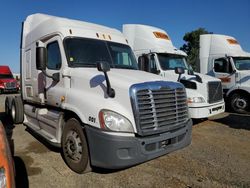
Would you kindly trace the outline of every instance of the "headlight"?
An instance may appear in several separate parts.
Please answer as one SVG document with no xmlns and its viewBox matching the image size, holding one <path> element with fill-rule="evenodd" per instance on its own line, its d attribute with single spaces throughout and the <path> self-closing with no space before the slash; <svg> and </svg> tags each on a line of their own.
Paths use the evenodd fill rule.
<svg viewBox="0 0 250 188">
<path fill-rule="evenodd" d="M 188 97 L 187 100 L 188 103 L 205 103 L 205 101 L 203 97 Z"/>
<path fill-rule="evenodd" d="M 6 188 L 7 186 L 7 181 L 4 168 L 0 168 L 0 188 Z"/>
<path fill-rule="evenodd" d="M 114 131 L 125 132 L 134 132 L 133 127 L 129 120 L 123 116 L 115 112 L 107 110 L 101 110 L 99 113 L 99 119 L 101 126 L 101 128 L 108 130 Z"/>
</svg>

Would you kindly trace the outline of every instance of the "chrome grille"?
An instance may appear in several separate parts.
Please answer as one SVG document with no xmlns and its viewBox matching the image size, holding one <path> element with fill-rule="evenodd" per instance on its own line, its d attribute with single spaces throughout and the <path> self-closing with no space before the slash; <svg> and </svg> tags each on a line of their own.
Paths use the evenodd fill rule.
<svg viewBox="0 0 250 188">
<path fill-rule="evenodd" d="M 16 83 L 14 82 L 8 82 L 6 83 L 5 84 L 5 88 L 9 89 L 16 88 Z"/>
<path fill-rule="evenodd" d="M 155 134 L 163 132 L 170 131 L 180 128 L 188 119 L 187 101 L 185 89 L 179 83 L 167 82 L 153 82 L 149 83 L 138 84 L 133 86 L 132 104 L 134 107 L 134 112 L 138 130 L 138 134 L 145 135 Z"/>
<path fill-rule="evenodd" d="M 221 101 L 223 99 L 223 95 L 222 86 L 221 82 L 208 82 L 208 103 L 213 103 Z"/>
</svg>

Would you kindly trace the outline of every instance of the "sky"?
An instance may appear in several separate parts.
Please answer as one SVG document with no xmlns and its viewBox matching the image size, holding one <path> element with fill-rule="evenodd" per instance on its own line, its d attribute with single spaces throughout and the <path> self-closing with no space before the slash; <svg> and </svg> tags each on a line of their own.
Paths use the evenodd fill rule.
<svg viewBox="0 0 250 188">
<path fill-rule="evenodd" d="M 170 36 L 174 45 L 178 48 L 184 44 L 183 37 L 186 33 L 194 30 L 200 27 L 204 27 L 207 31 L 219 34 L 225 34 L 235 37 L 241 45 L 244 50 L 250 52 L 250 0 L 191 0 L 187 1 L 181 0 L 159 0 L 155 1 L 143 0 L 134 0 L 118 1 L 104 0 L 100 1 L 94 0 L 17 0 L 1 0 L 0 5 L 0 53 L 1 65 L 9 65 L 13 73 L 19 73 L 20 67 L 19 53 L 21 30 L 21 24 L 28 15 L 35 13 L 43 13 L 63 17 L 91 22 L 122 30 L 122 24 L 130 23 L 139 24 L 144 24 L 158 27 L 166 31 Z"/>
</svg>

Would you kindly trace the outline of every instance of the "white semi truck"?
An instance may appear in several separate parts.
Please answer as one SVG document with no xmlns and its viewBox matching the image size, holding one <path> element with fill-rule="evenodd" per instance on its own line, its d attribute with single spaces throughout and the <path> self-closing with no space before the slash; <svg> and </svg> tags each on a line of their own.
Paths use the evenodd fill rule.
<svg viewBox="0 0 250 188">
<path fill-rule="evenodd" d="M 82 173 L 92 166 L 113 169 L 123 168 L 147 161 L 184 147 L 191 143 L 192 120 L 189 118 L 185 88 L 180 83 L 163 81 L 161 77 L 138 70 L 134 54 L 120 31 L 110 28 L 90 23 L 41 14 L 35 14 L 27 17 L 23 24 L 21 47 L 21 97 L 7 97 L 5 102 L 6 108 L 6 113 L 10 114 L 15 123 L 22 123 L 52 144 L 62 148 L 62 154 L 68 166 L 77 173 Z"/>
<path fill-rule="evenodd" d="M 240 113 L 245 113 L 249 111 L 250 101 L 250 53 L 244 51 L 239 44 L 236 39 L 230 36 L 215 34 L 206 34 L 200 36 L 200 49 L 198 66 L 201 73 L 213 76 L 217 78 L 221 79 L 225 100 L 230 108 L 234 111 Z"/>
<path fill-rule="evenodd" d="M 139 69 L 149 72 L 153 73 L 158 74 L 164 77 L 168 80 L 179 80 L 186 88 L 188 100 L 188 104 L 190 116 L 195 119 L 206 118 L 224 112 L 225 108 L 224 100 L 223 99 L 221 81 L 218 79 L 210 76 L 194 73 L 191 68 L 187 63 L 185 59 L 187 55 L 183 51 L 179 50 L 174 47 L 168 34 L 164 30 L 154 27 L 145 25 L 135 24 L 125 24 L 123 27 L 123 34 L 124 34 L 135 53 L 138 58 Z M 186 71 L 181 75 L 176 74 L 175 70 L 180 67 Z"/>
</svg>

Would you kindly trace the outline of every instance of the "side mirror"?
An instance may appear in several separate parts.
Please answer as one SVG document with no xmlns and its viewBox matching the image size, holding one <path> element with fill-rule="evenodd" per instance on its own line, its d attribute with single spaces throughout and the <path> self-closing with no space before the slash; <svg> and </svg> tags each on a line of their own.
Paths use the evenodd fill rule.
<svg viewBox="0 0 250 188">
<path fill-rule="evenodd" d="M 183 67 L 175 67 L 175 73 L 178 74 L 183 74 L 185 71 Z"/>
<path fill-rule="evenodd" d="M 111 71 L 110 70 L 110 66 L 107 62 L 103 61 L 99 61 L 101 62 L 97 62 L 97 67 L 98 71 L 105 72 Z"/>
<path fill-rule="evenodd" d="M 149 70 L 148 65 L 149 67 L 149 61 L 147 56 L 143 55 L 139 57 L 138 60 L 138 64 L 139 70 L 142 70 L 148 72 Z"/>
<path fill-rule="evenodd" d="M 144 57 L 142 56 L 141 55 L 138 59 L 138 66 L 139 70 L 144 70 Z"/>
<path fill-rule="evenodd" d="M 47 55 L 47 51 L 45 47 L 37 47 L 36 50 L 36 66 L 37 70 L 46 70 Z"/>
<path fill-rule="evenodd" d="M 52 76 L 47 74 L 45 71 L 46 70 L 47 58 L 47 51 L 45 47 L 37 47 L 36 50 L 36 68 L 37 70 L 41 70 L 45 76 L 46 76 L 53 79 L 53 81 L 58 82 L 60 81 L 60 73 L 54 73 Z"/>
<path fill-rule="evenodd" d="M 99 62 L 97 62 L 97 67 L 98 71 L 102 71 L 104 74 L 106 82 L 107 88 L 107 93 L 109 97 L 114 98 L 115 96 L 115 90 L 111 87 L 109 79 L 107 72 L 110 71 L 110 67 L 108 63 L 103 61 Z"/>
<path fill-rule="evenodd" d="M 181 74 L 183 74 L 185 71 L 183 67 L 175 67 L 175 73 L 178 74 L 179 74 L 178 80 L 176 81 L 180 82 Z"/>
</svg>

